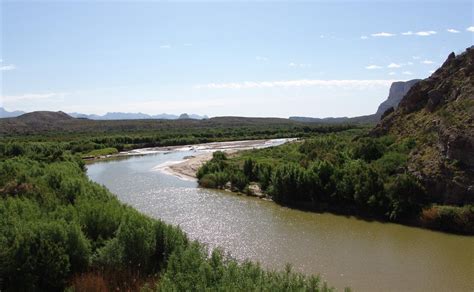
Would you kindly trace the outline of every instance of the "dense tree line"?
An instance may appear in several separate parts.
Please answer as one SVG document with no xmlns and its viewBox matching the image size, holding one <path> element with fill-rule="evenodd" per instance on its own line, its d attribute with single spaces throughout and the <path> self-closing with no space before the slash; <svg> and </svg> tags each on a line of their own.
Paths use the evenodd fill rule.
<svg viewBox="0 0 474 292">
<path fill-rule="evenodd" d="M 417 179 L 406 170 L 408 154 L 415 145 L 415 141 L 411 139 L 396 141 L 392 137 L 372 138 L 359 136 L 354 133 L 344 133 L 323 135 L 303 141 L 266 149 L 245 151 L 235 157 L 228 159 L 224 153 L 214 153 L 213 158 L 199 169 L 197 176 L 202 187 L 227 188 L 249 194 L 248 183 L 257 182 L 266 194 L 280 204 L 323 211 L 327 210 L 342 213 L 373 217 L 400 222 L 418 222 L 423 209 L 429 208 L 437 200 L 427 193 Z M 463 233 L 474 233 L 474 210 L 472 206 L 464 208 L 452 207 L 449 210 L 435 206 L 441 212 L 430 212 L 438 215 L 423 223 L 429 227 Z"/>
<path fill-rule="evenodd" d="M 121 203 L 103 187 L 90 181 L 85 174 L 83 161 L 60 145 L 44 143 L 26 143 L 20 144 L 0 144 L 0 278 L 0 290 L 27 291 L 35 290 L 56 291 L 69 287 L 82 291 L 104 288 L 110 289 L 137 290 L 141 288 L 164 291 L 194 291 L 198 290 L 243 291 L 255 290 L 268 291 L 298 290 L 317 291 L 327 291 L 331 290 L 317 277 L 309 277 L 287 270 L 279 272 L 264 271 L 258 264 L 249 262 L 239 263 L 217 250 L 210 254 L 200 243 L 190 241 L 180 229 L 150 218 Z"/>
<path fill-rule="evenodd" d="M 309 137 L 323 133 L 339 132 L 354 128 L 354 131 L 361 132 L 362 128 L 350 125 L 294 125 L 290 127 L 289 125 L 257 125 L 209 128 L 183 128 L 175 126 L 158 132 L 143 131 L 118 133 L 103 133 L 99 135 L 93 132 L 89 133 L 66 133 L 54 132 L 39 136 L 32 135 L 24 136 L 13 136 L 0 139 L 0 158 L 27 154 L 32 157 L 49 161 L 64 151 L 84 157 L 91 157 L 117 153 L 119 151 L 148 147 L 170 146 L 210 142 L 255 139 L 263 139 L 287 137 Z"/>
<path fill-rule="evenodd" d="M 116 149 L 116 151 L 123 151 L 141 148 L 194 144 L 201 143 L 240 140 L 281 138 L 292 137 L 308 137 L 322 133 L 336 132 L 359 127 L 348 125 L 312 125 L 296 124 L 292 125 L 264 124 L 246 125 L 214 126 L 186 127 L 182 125 L 169 124 L 168 126 L 156 131 L 145 130 L 125 131 L 114 131 L 99 133 L 95 131 L 85 132 L 60 132 L 54 131 L 40 135 L 5 135 L 0 141 L 0 147 L 7 147 L 7 153 L 14 148 L 30 147 L 33 145 L 50 144 L 45 148 L 56 147 L 86 156 L 94 156 L 97 152 L 100 156 L 103 152 L 96 150 L 109 149 Z M 0 148 L 1 153 L 6 151 Z"/>
</svg>

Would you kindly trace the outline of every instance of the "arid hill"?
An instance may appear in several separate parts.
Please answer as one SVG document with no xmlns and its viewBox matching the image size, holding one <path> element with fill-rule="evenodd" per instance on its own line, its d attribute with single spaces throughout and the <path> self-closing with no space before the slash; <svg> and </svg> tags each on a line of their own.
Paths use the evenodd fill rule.
<svg viewBox="0 0 474 292">
<path fill-rule="evenodd" d="M 371 134 L 375 136 L 390 134 L 400 138 L 414 138 L 417 144 L 416 148 L 410 155 L 409 170 L 423 181 L 425 186 L 430 194 L 438 197 L 440 202 L 457 204 L 474 202 L 474 47 L 470 47 L 463 53 L 457 56 L 452 52 L 442 66 L 428 78 L 416 83 L 409 91 L 401 101 L 398 108 L 392 112 L 388 112 L 382 120 L 374 129 Z"/>
</svg>

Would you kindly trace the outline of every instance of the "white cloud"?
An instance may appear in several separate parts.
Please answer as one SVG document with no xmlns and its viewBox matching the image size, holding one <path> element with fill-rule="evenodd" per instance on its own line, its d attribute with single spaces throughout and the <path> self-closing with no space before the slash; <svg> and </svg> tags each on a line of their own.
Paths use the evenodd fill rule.
<svg viewBox="0 0 474 292">
<path fill-rule="evenodd" d="M 432 74 L 436 71 L 435 70 L 432 70 L 428 71 L 430 74 Z"/>
<path fill-rule="evenodd" d="M 387 73 L 392 76 L 397 74 L 395 73 L 397 72 L 392 72 L 394 71 Z"/>
<path fill-rule="evenodd" d="M 291 62 L 287 65 L 290 67 L 308 68 L 312 66 L 311 64 L 305 63 L 299 63 Z"/>
<path fill-rule="evenodd" d="M 30 93 L 18 95 L 11 95 L 1 96 L 1 99 L 6 102 L 14 102 L 30 100 L 55 100 L 63 98 L 64 96 L 68 94 L 69 93 L 50 92 L 52 93 Z"/>
<path fill-rule="evenodd" d="M 15 70 L 16 68 L 16 66 L 12 64 L 8 65 L 4 65 L 0 66 L 0 71 L 6 71 Z"/>
<path fill-rule="evenodd" d="M 406 64 L 411 66 L 412 64 L 413 66 L 413 62 L 409 62 L 411 61 L 407 62 Z"/>
<path fill-rule="evenodd" d="M 472 32 L 474 32 L 474 26 L 471 26 L 466 29 L 466 30 Z"/>
<path fill-rule="evenodd" d="M 171 45 L 167 44 L 166 45 L 162 45 L 161 44 L 160 49 L 170 49 L 171 47 Z"/>
<path fill-rule="evenodd" d="M 266 57 L 261 56 L 257 56 L 254 58 L 258 61 L 264 61 L 262 62 L 268 61 L 268 58 Z"/>
<path fill-rule="evenodd" d="M 452 33 L 460 33 L 460 31 L 452 28 L 448 29 L 445 31 Z"/>
<path fill-rule="evenodd" d="M 371 34 L 371 36 L 376 37 L 391 37 L 396 35 L 396 34 L 384 32 L 379 32 L 381 33 L 377 33 Z"/>
<path fill-rule="evenodd" d="M 419 63 L 426 64 L 434 64 L 434 62 L 430 60 L 424 60 L 421 62 Z"/>
<path fill-rule="evenodd" d="M 411 57 L 415 60 L 417 60 L 421 58 L 418 56 L 415 56 Z"/>
<path fill-rule="evenodd" d="M 363 40 L 368 39 L 368 37 L 364 35 L 359 38 Z"/>
<path fill-rule="evenodd" d="M 377 69 L 381 69 L 382 67 L 377 65 L 371 64 L 373 65 L 369 65 L 365 67 L 366 69 L 371 70 Z"/>
<path fill-rule="evenodd" d="M 392 63 L 391 63 L 386 67 L 389 68 L 398 68 L 402 67 L 402 64 Z"/>
<path fill-rule="evenodd" d="M 415 34 L 419 36 L 430 36 L 438 33 L 435 31 L 420 31 L 415 33 Z"/>
<path fill-rule="evenodd" d="M 321 34 L 320 37 L 321 39 L 325 38 L 325 35 Z"/>
<path fill-rule="evenodd" d="M 412 75 L 414 74 L 410 71 L 403 71 L 402 74 L 407 75 Z"/>
<path fill-rule="evenodd" d="M 424 36 L 428 36 L 433 35 L 438 33 L 435 31 L 420 31 L 416 32 L 410 31 L 406 31 L 408 32 L 402 32 L 401 35 L 407 36 L 411 35 Z"/>
<path fill-rule="evenodd" d="M 212 83 L 194 86 L 195 88 L 220 89 L 238 89 L 261 88 L 288 87 L 306 87 L 310 86 L 329 87 L 340 87 L 347 88 L 366 89 L 372 87 L 381 86 L 385 87 L 390 85 L 395 80 L 316 80 L 305 79 L 301 80 L 273 81 L 249 81 L 243 82 L 221 83 Z"/>
<path fill-rule="evenodd" d="M 193 46 L 192 45 L 191 43 L 185 43 L 184 46 L 189 47 Z M 171 47 L 171 46 L 170 45 L 170 47 Z"/>
</svg>

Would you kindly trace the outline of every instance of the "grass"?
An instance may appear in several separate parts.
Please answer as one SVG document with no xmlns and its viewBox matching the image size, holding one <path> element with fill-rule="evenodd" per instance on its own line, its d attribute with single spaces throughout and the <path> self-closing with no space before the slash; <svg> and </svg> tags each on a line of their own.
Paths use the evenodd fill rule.
<svg viewBox="0 0 474 292">
<path fill-rule="evenodd" d="M 111 147 L 107 147 L 107 148 L 93 150 L 87 153 L 83 154 L 83 157 L 96 157 L 109 155 L 116 154 L 119 152 L 116 148 Z"/>
</svg>

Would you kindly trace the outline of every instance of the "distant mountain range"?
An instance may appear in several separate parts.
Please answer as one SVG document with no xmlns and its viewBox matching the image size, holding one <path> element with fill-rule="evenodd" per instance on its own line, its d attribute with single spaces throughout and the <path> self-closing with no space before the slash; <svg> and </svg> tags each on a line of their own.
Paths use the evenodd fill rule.
<svg viewBox="0 0 474 292">
<path fill-rule="evenodd" d="M 334 124 L 342 123 L 361 124 L 373 124 L 377 123 L 388 109 L 392 108 L 396 109 L 398 105 L 402 99 L 413 85 L 420 81 L 420 79 L 415 79 L 405 82 L 401 81 L 392 83 L 387 99 L 379 105 L 376 113 L 369 115 L 360 116 L 354 117 L 333 117 L 323 118 L 301 117 L 297 116 L 291 117 L 289 119 L 301 122 L 319 123 Z"/>
<path fill-rule="evenodd" d="M 393 108 L 396 109 L 399 103 L 413 85 L 420 81 L 419 78 L 405 82 L 401 81 L 392 83 L 387 99 L 382 103 L 380 104 L 376 113 L 369 115 L 354 117 L 338 117 L 318 118 L 295 116 L 289 117 L 290 120 L 301 122 L 328 124 L 340 124 L 344 123 L 359 124 L 374 124 L 378 122 L 387 109 Z M 158 119 L 172 120 L 179 119 L 194 119 L 199 120 L 204 119 L 208 119 L 208 115 L 200 116 L 202 115 L 184 113 L 180 115 L 176 115 L 163 113 L 164 114 L 151 115 L 143 113 L 135 113 L 109 112 L 103 115 L 87 114 L 74 112 L 72 113 L 68 113 L 71 117 L 94 120 L 135 120 Z M 0 118 L 15 117 L 20 116 L 26 112 L 18 111 L 9 112 L 0 107 Z"/>
<path fill-rule="evenodd" d="M 0 118 L 4 118 L 15 117 L 19 116 L 25 113 L 26 112 L 20 111 L 14 111 L 10 112 L 6 110 L 2 107 L 0 107 Z"/>
<path fill-rule="evenodd" d="M 103 115 L 99 115 L 91 114 L 90 115 L 81 113 L 74 112 L 72 113 L 68 113 L 71 117 L 95 120 L 129 120 L 152 119 L 164 119 L 168 120 L 181 119 L 195 119 L 199 120 L 204 119 L 208 119 L 207 115 L 202 116 L 195 114 L 188 114 L 184 113 L 180 115 L 176 115 L 163 113 L 163 114 L 152 115 L 141 113 L 133 113 L 113 112 L 109 112 Z M 0 107 L 0 118 L 17 117 L 26 113 L 22 111 L 14 111 L 10 112 L 6 110 L 2 107 Z"/>
<path fill-rule="evenodd" d="M 90 115 L 79 113 L 73 112 L 75 113 L 67 113 L 71 116 L 77 118 L 85 118 L 95 120 L 129 120 L 152 119 L 165 119 L 169 120 L 180 119 L 208 119 L 208 116 L 206 115 L 203 116 L 195 114 L 188 114 L 184 113 L 180 115 L 176 115 L 163 113 L 164 114 L 151 115 L 143 113 L 133 113 L 113 112 L 109 112 L 103 115 L 96 115 L 92 114 Z"/>
</svg>

